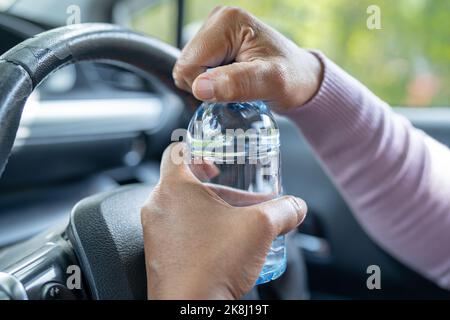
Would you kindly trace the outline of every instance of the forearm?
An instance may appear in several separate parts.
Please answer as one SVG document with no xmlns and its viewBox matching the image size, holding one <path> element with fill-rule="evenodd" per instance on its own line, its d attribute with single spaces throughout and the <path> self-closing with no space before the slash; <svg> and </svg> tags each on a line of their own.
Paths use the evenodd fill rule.
<svg viewBox="0 0 450 320">
<path fill-rule="evenodd" d="M 326 58 L 322 58 L 324 65 L 324 79 L 318 94 L 308 103 L 289 115 L 298 125 L 363 226 L 381 246 L 405 263 L 441 285 L 450 289 L 450 194 L 450 150 L 413 127 L 407 120 L 393 112 L 390 107 L 375 96 L 362 85 Z"/>
</svg>

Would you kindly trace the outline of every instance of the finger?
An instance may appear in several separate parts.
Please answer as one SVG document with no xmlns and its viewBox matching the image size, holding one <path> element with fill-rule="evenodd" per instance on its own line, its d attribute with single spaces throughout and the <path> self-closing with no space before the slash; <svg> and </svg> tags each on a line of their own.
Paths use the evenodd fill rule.
<svg viewBox="0 0 450 320">
<path fill-rule="evenodd" d="M 274 80 L 278 75 L 272 63 L 260 60 L 249 62 L 237 62 L 229 65 L 218 67 L 202 74 L 196 78 L 192 86 L 193 93 L 196 98 L 203 101 L 220 102 L 247 101 L 256 100 L 264 100 L 268 99 L 271 93 L 273 96 Z"/>
<path fill-rule="evenodd" d="M 250 207 L 252 211 L 257 214 L 257 216 L 261 223 L 265 221 L 269 223 L 270 227 L 274 228 L 276 235 L 282 235 L 292 230 L 302 223 L 307 213 L 307 205 L 302 199 L 291 196 L 285 196 L 283 197 L 266 202 Z M 260 218 L 267 218 L 263 220 Z"/>
<path fill-rule="evenodd" d="M 192 40 L 184 48 L 173 70 L 173 77 L 177 86 L 179 86 L 185 90 L 191 91 L 192 84 L 199 74 L 206 72 L 207 69 L 215 67 L 221 64 L 225 61 L 230 61 L 234 58 L 226 56 L 228 51 L 226 42 L 223 38 L 222 31 L 218 30 L 218 28 L 202 28 Z"/>
<path fill-rule="evenodd" d="M 239 20 L 246 16 L 243 11 L 236 8 L 220 7 L 216 7 L 210 15 L 206 22 L 190 42 L 184 47 L 180 56 L 173 70 L 173 77 L 177 86 L 184 90 L 191 91 L 192 84 L 195 79 L 209 68 L 213 68 L 223 64 L 227 64 L 234 60 L 242 44 L 242 39 L 238 38 L 240 25 Z"/>
<path fill-rule="evenodd" d="M 210 18 L 218 12 L 222 11 L 226 7 L 222 5 L 217 5 L 219 6 L 215 6 L 208 15 L 208 18 Z"/>
<path fill-rule="evenodd" d="M 189 167 L 193 174 L 201 181 L 207 181 L 219 175 L 220 171 L 215 164 L 205 159 L 202 159 L 202 163 L 198 164 L 194 163 L 189 165 Z"/>
<path fill-rule="evenodd" d="M 249 192 L 215 184 L 205 183 L 204 185 L 219 196 L 222 200 L 226 201 L 230 205 L 239 207 L 248 206 L 267 201 L 273 198 L 275 194 L 269 193 L 271 194 L 257 193 Z"/>
</svg>

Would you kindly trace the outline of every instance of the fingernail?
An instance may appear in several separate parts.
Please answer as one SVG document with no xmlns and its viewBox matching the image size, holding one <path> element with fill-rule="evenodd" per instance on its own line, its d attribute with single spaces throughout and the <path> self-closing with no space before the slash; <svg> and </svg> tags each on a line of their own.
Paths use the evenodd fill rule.
<svg viewBox="0 0 450 320">
<path fill-rule="evenodd" d="M 308 210 L 306 202 L 302 199 L 300 198 L 294 197 L 294 201 L 296 205 L 298 214 L 299 216 L 299 224 L 301 224 L 304 220 L 306 216 L 307 210 Z"/>
<path fill-rule="evenodd" d="M 201 100 L 211 100 L 214 96 L 214 89 L 213 85 L 212 80 L 204 78 L 203 78 L 196 80 L 194 91 L 195 91 L 195 95 Z"/>
</svg>

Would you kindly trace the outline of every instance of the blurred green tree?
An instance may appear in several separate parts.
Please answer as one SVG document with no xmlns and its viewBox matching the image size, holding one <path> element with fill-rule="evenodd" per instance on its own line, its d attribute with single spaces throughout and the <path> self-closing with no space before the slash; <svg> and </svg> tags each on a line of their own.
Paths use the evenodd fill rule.
<svg viewBox="0 0 450 320">
<path fill-rule="evenodd" d="M 450 0 L 318 0 L 312 1 L 298 0 L 187 0 L 186 24 L 190 25 L 203 21 L 215 5 L 229 5 L 242 7 L 272 26 L 303 47 L 319 49 L 386 101 L 395 106 L 443 106 L 450 107 Z M 173 19 L 176 8 L 175 1 L 161 1 L 136 15 L 133 23 L 137 29 L 157 36 L 174 44 L 175 34 Z M 370 30 L 367 26 L 368 15 L 367 8 L 371 5 L 379 6 L 381 14 L 381 29 Z"/>
</svg>

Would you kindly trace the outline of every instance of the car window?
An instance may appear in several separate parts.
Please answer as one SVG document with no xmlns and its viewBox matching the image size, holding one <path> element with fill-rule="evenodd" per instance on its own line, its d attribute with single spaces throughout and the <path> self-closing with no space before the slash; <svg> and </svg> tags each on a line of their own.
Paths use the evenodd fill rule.
<svg viewBox="0 0 450 320">
<path fill-rule="evenodd" d="M 218 4 L 238 6 L 248 10 L 302 46 L 308 48 L 317 48 L 361 81 L 379 96 L 394 106 L 440 107 L 450 107 L 450 20 L 447 15 L 450 10 L 450 0 L 358 0 L 321 0 L 309 1 L 287 0 L 229 0 L 221 1 L 185 0 L 185 26 L 183 30 L 185 39 L 193 36 L 209 13 Z M 132 22 L 135 28 L 174 44 L 176 37 L 176 1 L 156 1 L 153 5 L 136 12 Z"/>
<path fill-rule="evenodd" d="M 166 0 L 164 1 L 157 1 L 145 6 L 140 10 L 136 10 L 133 14 L 131 21 L 132 27 L 142 32 L 174 45 L 176 42 L 176 27 L 177 5 L 177 1 L 171 0 Z"/>
</svg>

